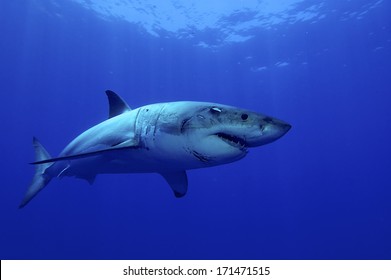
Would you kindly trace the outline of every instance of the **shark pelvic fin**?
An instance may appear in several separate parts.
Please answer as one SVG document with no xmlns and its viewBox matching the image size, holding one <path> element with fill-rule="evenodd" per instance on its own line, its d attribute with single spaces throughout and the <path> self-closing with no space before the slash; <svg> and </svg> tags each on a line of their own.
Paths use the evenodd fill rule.
<svg viewBox="0 0 391 280">
<path fill-rule="evenodd" d="M 19 209 L 23 207 L 34 197 L 50 182 L 51 178 L 49 175 L 45 174 L 46 169 L 54 163 L 46 163 L 44 164 L 36 166 L 36 170 L 32 181 L 22 201 L 19 206 Z M 35 152 L 35 159 L 38 161 L 44 161 L 51 158 L 49 154 L 44 147 L 38 141 L 34 136 L 33 141 L 33 145 Z"/>
<path fill-rule="evenodd" d="M 86 180 L 91 186 L 94 183 L 96 176 L 95 174 L 91 175 L 83 174 L 85 175 L 79 175 L 76 177 L 82 179 Z"/>
<path fill-rule="evenodd" d="M 119 95 L 114 92 L 110 90 L 106 90 L 106 94 L 108 98 L 109 104 L 109 118 L 111 118 L 131 110 L 131 109 L 128 105 Z"/>
<path fill-rule="evenodd" d="M 168 172 L 160 173 L 165 179 L 170 186 L 174 193 L 175 197 L 179 198 L 184 196 L 187 192 L 188 186 L 188 181 L 186 171 L 172 171 Z"/>
</svg>

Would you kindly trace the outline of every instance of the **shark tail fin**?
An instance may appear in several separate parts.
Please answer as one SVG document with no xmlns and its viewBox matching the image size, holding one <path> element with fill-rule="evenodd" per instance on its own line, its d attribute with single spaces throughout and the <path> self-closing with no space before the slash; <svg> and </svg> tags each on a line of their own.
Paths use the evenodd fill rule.
<svg viewBox="0 0 391 280">
<path fill-rule="evenodd" d="M 43 189 L 50 181 L 52 177 L 45 173 L 46 169 L 54 163 L 52 162 L 46 163 L 36 165 L 36 170 L 32 181 L 22 201 L 19 206 L 19 208 L 23 208 L 31 199 L 37 195 L 39 191 Z M 35 157 L 36 161 L 41 161 L 46 160 L 51 158 L 49 154 L 46 150 L 34 136 L 33 141 L 33 145 L 35 152 Z"/>
</svg>

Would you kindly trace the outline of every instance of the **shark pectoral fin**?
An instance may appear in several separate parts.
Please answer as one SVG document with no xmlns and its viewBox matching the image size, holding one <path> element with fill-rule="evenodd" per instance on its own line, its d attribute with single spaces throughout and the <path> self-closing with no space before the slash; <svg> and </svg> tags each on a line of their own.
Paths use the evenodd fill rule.
<svg viewBox="0 0 391 280">
<path fill-rule="evenodd" d="M 128 111 L 131 111 L 130 107 L 128 105 L 119 95 L 114 92 L 110 90 L 106 90 L 106 94 L 108 98 L 109 104 L 109 118 L 111 118 L 121 114 Z"/>
<path fill-rule="evenodd" d="M 115 149 L 128 148 L 137 147 L 139 144 L 139 140 L 136 138 L 132 138 L 127 140 L 126 140 L 122 142 L 117 143 L 114 145 L 112 145 L 111 149 Z"/>
<path fill-rule="evenodd" d="M 186 171 L 170 171 L 172 172 L 168 172 L 160 173 L 164 178 L 170 186 L 174 193 L 175 197 L 179 198 L 184 196 L 187 192 L 188 186 L 188 181 Z"/>
<path fill-rule="evenodd" d="M 50 158 L 37 161 L 31 163 L 29 163 L 34 165 L 48 163 L 60 161 L 72 160 L 84 158 L 94 156 L 100 155 L 106 153 L 112 152 L 118 150 L 132 149 L 136 149 L 140 146 L 138 146 L 138 141 L 135 139 L 130 139 L 125 141 L 124 141 L 106 149 L 94 150 L 82 153 L 64 156 L 62 156 L 55 158 Z"/>
</svg>

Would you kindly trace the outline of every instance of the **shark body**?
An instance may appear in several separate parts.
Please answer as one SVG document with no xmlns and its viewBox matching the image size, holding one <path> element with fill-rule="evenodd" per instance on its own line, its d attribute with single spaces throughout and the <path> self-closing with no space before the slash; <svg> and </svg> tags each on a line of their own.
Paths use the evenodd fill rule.
<svg viewBox="0 0 391 280">
<path fill-rule="evenodd" d="M 176 197 L 181 197 L 186 194 L 188 185 L 186 170 L 214 166 L 228 163 L 239 160 L 247 154 L 248 148 L 259 146 L 273 142 L 285 134 L 292 127 L 287 123 L 268 116 L 229 106 L 214 103 L 185 101 L 151 104 L 131 110 L 127 103 L 118 95 L 112 91 L 106 91 L 109 102 L 109 118 L 85 131 L 68 144 L 58 157 L 52 158 L 35 137 L 33 141 L 36 161 L 32 163 L 36 166 L 36 171 L 32 181 L 19 207 L 23 207 L 55 177 L 71 176 L 87 180 L 92 185 L 97 174 L 118 173 L 158 173 L 163 176 L 172 189 Z"/>
</svg>

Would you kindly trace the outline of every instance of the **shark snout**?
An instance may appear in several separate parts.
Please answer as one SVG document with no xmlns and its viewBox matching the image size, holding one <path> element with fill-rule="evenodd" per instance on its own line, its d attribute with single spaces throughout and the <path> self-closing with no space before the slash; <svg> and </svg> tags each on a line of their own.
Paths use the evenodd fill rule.
<svg viewBox="0 0 391 280">
<path fill-rule="evenodd" d="M 249 137 L 248 137 L 246 142 L 248 147 L 254 147 L 264 145 L 275 141 L 280 138 L 284 135 L 290 130 L 292 126 L 290 124 L 283 121 L 272 118 L 266 117 L 261 120 L 259 124 L 259 130 L 257 131 Z"/>
<path fill-rule="evenodd" d="M 274 118 L 265 118 L 264 121 L 265 122 L 264 125 L 269 132 L 268 134 L 270 134 L 267 136 L 274 137 L 274 140 L 272 141 L 276 140 L 284 135 L 290 130 L 292 126 L 288 123 Z M 262 123 L 261 126 L 262 128 Z"/>
<path fill-rule="evenodd" d="M 279 120 L 273 119 L 273 123 L 272 121 L 271 125 L 276 127 L 274 128 L 279 131 L 282 134 L 279 137 L 283 136 L 285 134 L 290 130 L 292 126 L 288 123 Z"/>
</svg>

